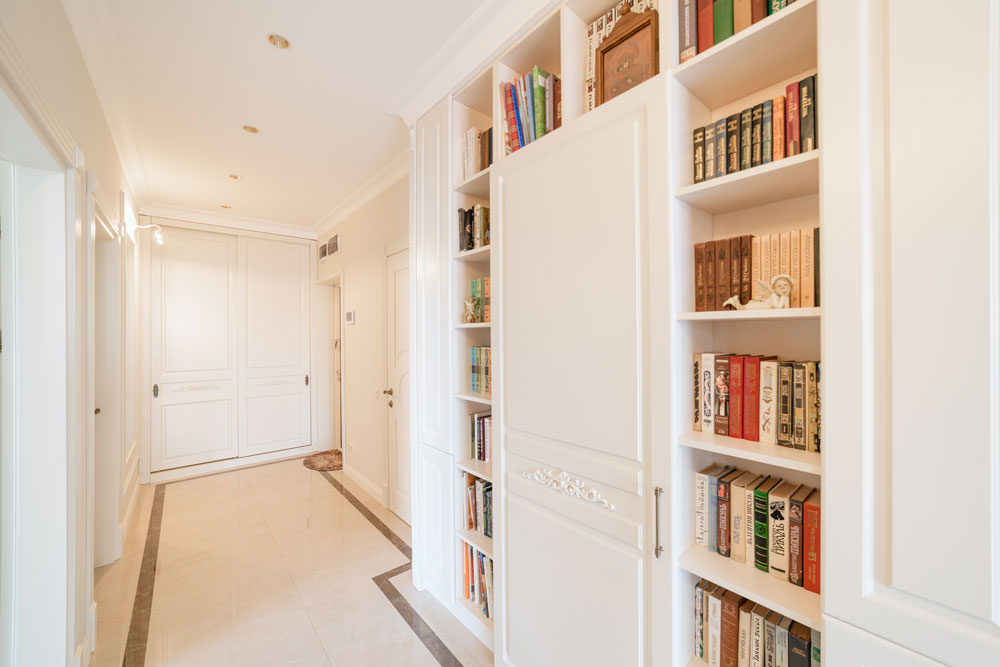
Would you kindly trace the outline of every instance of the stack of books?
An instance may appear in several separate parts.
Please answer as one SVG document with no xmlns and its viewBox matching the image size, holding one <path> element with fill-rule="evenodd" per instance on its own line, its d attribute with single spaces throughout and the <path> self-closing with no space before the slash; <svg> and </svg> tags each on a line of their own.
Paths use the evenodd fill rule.
<svg viewBox="0 0 1000 667">
<path fill-rule="evenodd" d="M 463 180 L 468 180 L 491 165 L 493 161 L 492 145 L 493 141 L 493 131 L 492 127 L 485 131 L 481 131 L 473 127 L 468 130 L 462 138 L 463 172 Z"/>
<path fill-rule="evenodd" d="M 470 474 L 466 474 L 466 506 L 467 528 L 480 533 L 487 537 L 492 539 L 492 483 L 488 482 Z"/>
<path fill-rule="evenodd" d="M 682 63 L 705 51 L 763 19 L 779 11 L 796 0 L 678 0 L 679 17 L 678 26 L 679 61 Z"/>
<path fill-rule="evenodd" d="M 821 507 L 819 490 L 792 482 L 785 482 L 779 477 L 746 472 L 724 464 L 714 464 L 695 473 L 695 543 L 711 552 L 772 575 L 777 578 L 818 594 L 820 590 L 820 539 Z"/>
<path fill-rule="evenodd" d="M 810 308 L 820 306 L 820 228 L 807 228 L 787 232 L 758 236 L 748 235 L 694 244 L 694 270 L 695 310 L 699 312 L 735 309 L 732 304 L 725 305 L 731 298 L 737 297 L 742 305 L 765 298 L 765 286 L 770 290 L 781 289 L 776 280 L 784 275 L 791 284 L 787 296 L 787 308 Z"/>
<path fill-rule="evenodd" d="M 736 665 L 752 667 L 821 667 L 821 633 L 752 601 L 703 578 L 695 587 L 694 618 L 695 635 L 694 639 L 695 655 L 713 667 Z"/>
<path fill-rule="evenodd" d="M 475 346 L 470 348 L 471 374 L 471 389 L 473 393 L 489 396 L 491 392 L 491 348 L 488 346 Z"/>
<path fill-rule="evenodd" d="M 464 567 L 464 597 L 479 607 L 482 614 L 488 618 L 493 619 L 493 560 L 470 545 L 463 542 L 461 546 L 461 551 Z"/>
<path fill-rule="evenodd" d="M 693 430 L 752 441 L 767 445 L 777 445 L 813 452 L 821 452 L 821 401 L 820 390 L 821 362 L 780 361 L 775 357 L 723 353 L 695 353 L 693 357 L 694 420 Z"/>
<path fill-rule="evenodd" d="M 492 423 L 491 412 L 482 412 L 470 414 L 470 441 L 469 458 L 488 463 L 492 461 Z"/>
<path fill-rule="evenodd" d="M 475 308 L 476 322 L 490 322 L 490 278 L 475 279 L 471 280 L 470 289 L 470 295 L 475 304 Z"/>
<path fill-rule="evenodd" d="M 608 10 L 587 27 L 587 47 L 585 69 L 586 111 L 593 110 L 596 106 L 596 75 L 595 66 L 597 49 L 611 33 L 615 25 L 620 18 L 623 7 L 628 4 L 632 13 L 642 13 L 648 9 L 657 10 L 658 0 L 622 0 Z"/>
<path fill-rule="evenodd" d="M 694 165 L 694 182 L 698 183 L 817 149 L 816 88 L 816 75 L 811 75 L 799 82 L 788 83 L 785 96 L 778 96 L 694 130 L 693 135 Z"/>
<path fill-rule="evenodd" d="M 459 236 L 459 251 L 462 252 L 489 245 L 490 239 L 490 210 L 488 206 L 477 204 L 467 209 L 458 208 Z"/>
<path fill-rule="evenodd" d="M 505 155 L 516 151 L 561 126 L 562 118 L 561 95 L 561 81 L 558 77 L 534 65 L 531 72 L 518 77 L 514 83 L 502 82 L 500 86 L 501 98 L 506 119 L 503 129 L 503 142 Z"/>
</svg>

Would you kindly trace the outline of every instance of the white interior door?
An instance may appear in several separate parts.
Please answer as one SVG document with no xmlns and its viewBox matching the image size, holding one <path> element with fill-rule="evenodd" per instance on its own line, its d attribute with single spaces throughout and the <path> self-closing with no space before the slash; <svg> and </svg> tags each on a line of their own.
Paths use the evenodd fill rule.
<svg viewBox="0 0 1000 667">
<path fill-rule="evenodd" d="M 387 293 L 387 335 L 388 387 L 392 392 L 387 402 L 390 509 L 408 523 L 411 521 L 411 469 L 410 422 L 411 400 L 409 366 L 409 284 L 408 251 L 394 253 L 388 258 L 386 279 Z"/>
<path fill-rule="evenodd" d="M 310 416 L 310 323 L 309 248 L 306 244 L 243 237 L 239 239 L 241 308 L 240 349 L 241 408 L 240 413 L 240 457 L 309 445 L 311 441 Z"/>
<path fill-rule="evenodd" d="M 151 470 L 156 471 L 235 457 L 237 453 L 237 240 L 235 236 L 165 227 L 163 246 L 153 244 L 151 256 L 151 367 L 154 386 L 151 414 Z"/>
</svg>

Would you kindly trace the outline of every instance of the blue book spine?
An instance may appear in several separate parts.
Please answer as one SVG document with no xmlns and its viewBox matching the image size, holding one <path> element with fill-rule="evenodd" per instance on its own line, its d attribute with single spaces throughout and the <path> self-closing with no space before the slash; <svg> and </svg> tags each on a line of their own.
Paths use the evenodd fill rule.
<svg viewBox="0 0 1000 667">
<path fill-rule="evenodd" d="M 727 473 L 729 468 L 718 469 L 708 476 L 708 518 L 707 527 L 707 550 L 714 553 L 718 551 L 718 485 L 719 479 Z"/>
<path fill-rule="evenodd" d="M 524 77 L 525 101 L 526 107 L 528 111 L 528 133 L 532 142 L 536 139 L 534 127 L 535 127 L 534 112 L 533 85 L 533 78 L 531 74 L 526 74 Z"/>
<path fill-rule="evenodd" d="M 525 147 L 525 138 L 523 132 L 521 118 L 521 111 L 518 98 L 517 87 L 513 84 L 507 84 L 511 87 L 512 99 L 515 107 L 514 112 L 517 131 L 517 138 L 520 147 Z"/>
</svg>

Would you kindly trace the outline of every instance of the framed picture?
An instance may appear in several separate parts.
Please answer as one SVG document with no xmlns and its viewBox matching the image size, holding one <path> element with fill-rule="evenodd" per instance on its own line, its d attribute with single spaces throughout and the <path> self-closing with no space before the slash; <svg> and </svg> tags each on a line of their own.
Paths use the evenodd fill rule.
<svg viewBox="0 0 1000 667">
<path fill-rule="evenodd" d="M 596 103 L 599 105 L 623 93 L 658 74 L 659 67 L 658 44 L 658 14 L 656 10 L 649 9 L 640 14 L 631 13 L 629 4 L 624 4 L 622 14 L 611 33 L 597 49 L 595 66 L 596 74 Z"/>
</svg>

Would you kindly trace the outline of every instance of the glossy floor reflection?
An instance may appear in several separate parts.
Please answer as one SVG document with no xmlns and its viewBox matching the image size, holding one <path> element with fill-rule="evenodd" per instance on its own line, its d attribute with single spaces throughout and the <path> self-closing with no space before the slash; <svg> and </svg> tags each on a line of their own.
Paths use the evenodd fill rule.
<svg viewBox="0 0 1000 667">
<path fill-rule="evenodd" d="M 144 665 L 441 665 L 372 578 L 408 563 L 408 559 L 321 474 L 305 469 L 298 459 L 166 485 L 158 559 Z M 144 487 L 123 559 L 98 571 L 95 592 L 98 603 L 98 646 L 91 664 L 121 666 L 152 498 L 151 487 Z M 409 570 L 391 578 L 392 585 L 462 665 L 492 665 L 493 655 L 431 596 L 412 587 Z M 410 528 L 337 471 L 331 475 L 408 545 Z"/>
</svg>

